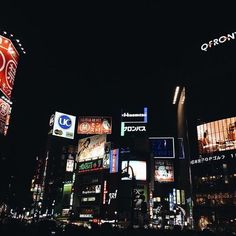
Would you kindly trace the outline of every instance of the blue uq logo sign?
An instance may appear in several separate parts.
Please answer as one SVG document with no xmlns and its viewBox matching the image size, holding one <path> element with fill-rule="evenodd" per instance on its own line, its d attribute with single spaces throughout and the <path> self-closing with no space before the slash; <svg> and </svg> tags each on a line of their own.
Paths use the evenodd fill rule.
<svg viewBox="0 0 236 236">
<path fill-rule="evenodd" d="M 71 127 L 72 123 L 72 122 L 69 116 L 65 115 L 63 115 L 59 117 L 58 122 L 59 126 L 63 129 L 69 129 Z"/>
</svg>

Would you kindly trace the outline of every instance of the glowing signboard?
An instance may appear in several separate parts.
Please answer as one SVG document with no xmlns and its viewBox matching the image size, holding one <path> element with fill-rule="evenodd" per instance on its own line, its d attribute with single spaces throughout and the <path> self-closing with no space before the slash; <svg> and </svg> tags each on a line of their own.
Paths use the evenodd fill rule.
<svg viewBox="0 0 236 236">
<path fill-rule="evenodd" d="M 19 55 L 11 40 L 0 35 L 0 89 L 7 98 L 10 99 L 15 79 L 16 72 L 19 59 Z"/>
</svg>

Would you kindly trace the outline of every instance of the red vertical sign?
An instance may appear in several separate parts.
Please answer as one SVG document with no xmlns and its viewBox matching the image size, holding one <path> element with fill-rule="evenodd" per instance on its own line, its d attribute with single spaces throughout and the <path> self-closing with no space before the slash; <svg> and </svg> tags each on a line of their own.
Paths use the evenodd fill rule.
<svg viewBox="0 0 236 236">
<path fill-rule="evenodd" d="M 0 98 L 0 133 L 4 134 L 5 135 L 6 135 L 8 126 L 9 124 L 10 115 L 11 111 L 11 106 L 7 102 Z"/>
<path fill-rule="evenodd" d="M 19 58 L 19 54 L 10 40 L 0 35 L 0 89 L 8 99 L 10 99 L 14 83 L 16 72 L 18 62 Z"/>
</svg>

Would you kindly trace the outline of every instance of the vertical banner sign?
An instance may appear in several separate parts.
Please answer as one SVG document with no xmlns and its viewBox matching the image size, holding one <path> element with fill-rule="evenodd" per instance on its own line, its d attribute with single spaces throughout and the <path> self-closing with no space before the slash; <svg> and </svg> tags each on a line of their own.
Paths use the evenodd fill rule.
<svg viewBox="0 0 236 236">
<path fill-rule="evenodd" d="M 11 95 L 14 83 L 19 56 L 19 55 L 13 44 L 10 39 L 8 39 L 0 35 L 0 89 L 5 96 L 9 99 L 11 98 Z"/>
<path fill-rule="evenodd" d="M 113 149 L 115 150 L 111 150 L 110 161 L 110 173 L 117 173 L 118 171 L 118 167 L 119 153 L 119 149 Z"/>
<path fill-rule="evenodd" d="M 103 168 L 108 169 L 109 169 L 110 165 L 110 161 L 111 147 L 111 142 L 106 142 L 104 147 L 104 151 L 103 164 Z"/>
<path fill-rule="evenodd" d="M 7 130 L 9 125 L 10 114 L 11 112 L 11 108 L 10 104 L 9 104 L 1 98 L 0 99 L 0 133 L 4 134 L 5 135 L 7 134 Z"/>
</svg>

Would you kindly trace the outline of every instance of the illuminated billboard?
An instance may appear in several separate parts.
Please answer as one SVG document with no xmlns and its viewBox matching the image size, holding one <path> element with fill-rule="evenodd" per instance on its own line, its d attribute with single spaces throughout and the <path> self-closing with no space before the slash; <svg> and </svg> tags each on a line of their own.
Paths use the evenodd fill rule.
<svg viewBox="0 0 236 236">
<path fill-rule="evenodd" d="M 198 146 L 199 154 L 205 154 L 224 151 L 236 149 L 236 117 L 231 117 L 233 118 L 228 118 L 215 121 L 207 123 L 197 126 Z"/>
<path fill-rule="evenodd" d="M 79 140 L 78 147 L 78 151 L 76 159 L 77 162 L 81 162 L 94 159 L 102 158 L 105 153 L 106 134 L 101 134 L 103 135 L 96 135 L 85 138 Z"/>
<path fill-rule="evenodd" d="M 72 159 L 67 159 L 66 170 L 66 172 L 73 172 L 74 170 L 74 160 Z"/>
<path fill-rule="evenodd" d="M 80 116 L 79 118 L 78 116 L 78 124 L 77 133 L 80 134 L 111 134 L 112 132 L 112 118 L 110 117 L 102 117 L 88 116 L 84 117 Z"/>
<path fill-rule="evenodd" d="M 10 117 L 11 111 L 11 106 L 7 101 L 2 98 L 0 98 L 0 133 L 3 133 L 1 134 L 6 135 L 7 133 L 8 128 L 9 124 Z"/>
<path fill-rule="evenodd" d="M 136 133 L 141 134 L 146 132 L 147 131 L 148 113 L 147 114 L 148 110 L 147 107 L 144 107 L 142 112 L 130 112 L 132 111 L 126 112 L 122 111 L 121 116 L 121 136 L 126 136 L 124 135 L 128 133 L 131 134 Z"/>
<path fill-rule="evenodd" d="M 70 139 L 74 139 L 74 133 L 76 117 L 71 115 L 66 114 L 59 112 L 55 112 L 54 122 L 53 129 L 52 135 L 62 137 Z"/>
<path fill-rule="evenodd" d="M 110 165 L 110 161 L 111 149 L 111 142 L 106 142 L 108 143 L 105 143 L 104 149 L 103 164 L 103 168 L 105 169 L 109 169 Z"/>
<path fill-rule="evenodd" d="M 90 186 L 85 185 L 87 186 L 82 186 L 80 189 L 80 194 L 85 195 L 96 194 L 101 193 L 101 185 L 88 185 Z"/>
<path fill-rule="evenodd" d="M 167 160 L 155 160 L 154 167 L 154 180 L 158 182 L 163 183 L 174 182 L 174 167 L 172 162 Z"/>
<path fill-rule="evenodd" d="M 174 139 L 173 137 L 149 137 L 150 146 L 151 152 L 153 156 L 153 158 L 175 158 L 175 154 Z"/>
<path fill-rule="evenodd" d="M 4 37 L 0 35 L 0 89 L 5 96 L 9 99 L 11 98 L 11 95 L 14 83 L 16 72 L 17 66 L 19 59 L 19 54 L 10 39 Z"/>
<path fill-rule="evenodd" d="M 86 172 L 95 171 L 103 169 L 103 159 L 94 159 L 96 160 L 92 160 L 83 162 L 79 162 L 77 165 L 78 174 L 79 173 Z"/>
<path fill-rule="evenodd" d="M 118 171 L 119 155 L 119 149 L 113 149 L 112 151 L 111 149 L 110 156 L 110 173 L 117 173 Z"/>
<path fill-rule="evenodd" d="M 138 184 L 134 189 L 134 209 L 137 210 L 141 210 L 142 208 L 143 203 L 147 203 L 148 198 L 147 197 L 147 185 L 145 184 Z"/>
<path fill-rule="evenodd" d="M 147 177 L 146 162 L 147 161 L 140 161 L 132 160 L 130 161 L 122 161 L 121 166 L 122 170 L 128 166 L 128 162 L 129 162 L 129 166 L 131 166 L 133 170 L 136 180 L 141 180 L 145 181 Z M 132 178 L 132 172 L 131 168 L 128 168 L 128 171 L 129 177 L 123 177 L 122 180 L 131 180 Z M 127 172 L 127 170 L 123 171 L 126 172 Z"/>
</svg>

